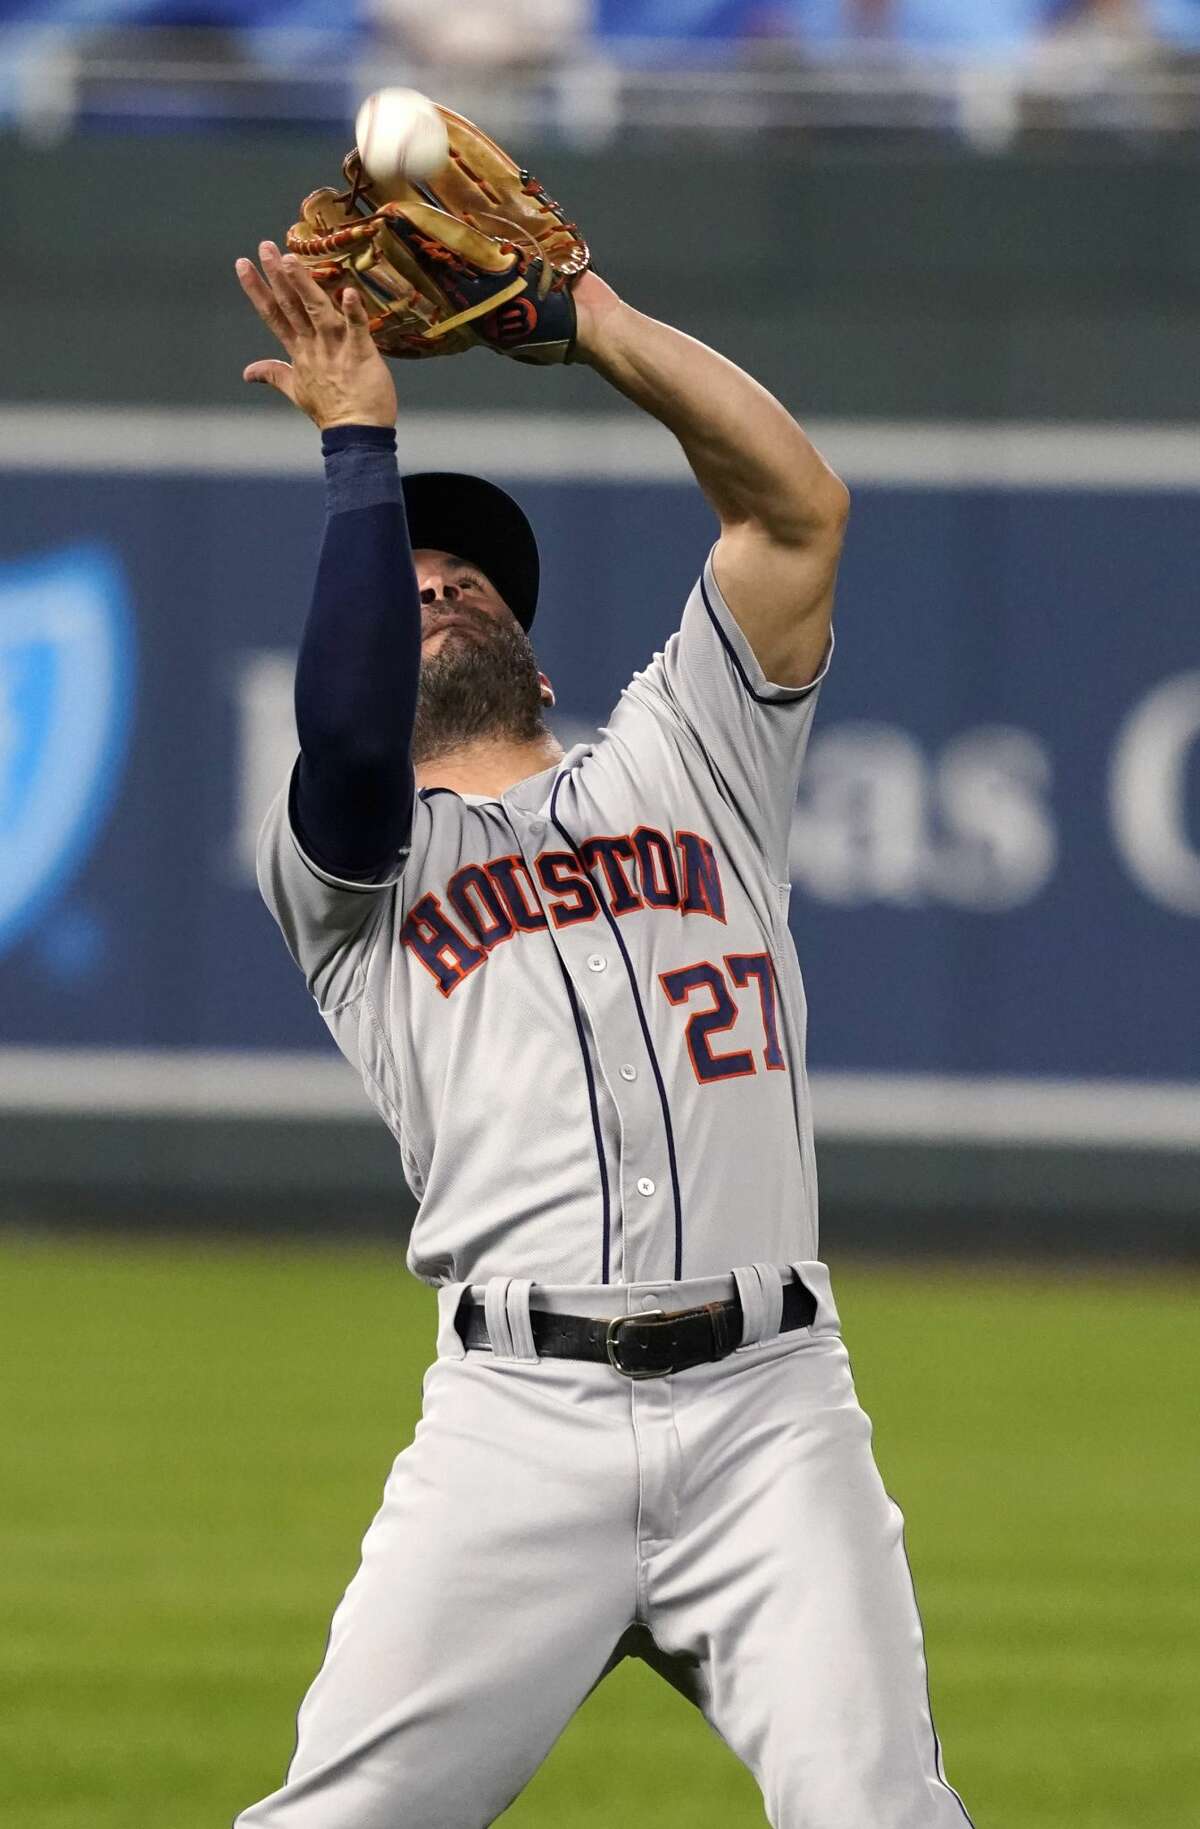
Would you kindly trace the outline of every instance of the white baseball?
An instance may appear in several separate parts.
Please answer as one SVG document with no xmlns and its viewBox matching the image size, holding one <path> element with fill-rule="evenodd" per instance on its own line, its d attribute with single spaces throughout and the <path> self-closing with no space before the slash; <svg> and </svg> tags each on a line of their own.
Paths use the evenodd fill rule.
<svg viewBox="0 0 1200 1829">
<path fill-rule="evenodd" d="M 365 170 L 372 179 L 383 183 L 401 176 L 417 182 L 432 176 L 446 165 L 449 149 L 446 125 L 429 98 L 414 90 L 391 86 L 367 96 L 356 116 L 356 144 Z"/>
</svg>

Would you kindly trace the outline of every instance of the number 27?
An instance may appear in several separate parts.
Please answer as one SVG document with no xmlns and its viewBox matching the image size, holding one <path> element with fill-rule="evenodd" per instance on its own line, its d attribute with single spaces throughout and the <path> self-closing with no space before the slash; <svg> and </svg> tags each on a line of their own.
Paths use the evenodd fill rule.
<svg viewBox="0 0 1200 1829">
<path fill-rule="evenodd" d="M 755 1056 L 748 1048 L 715 1053 L 711 1038 L 734 1027 L 741 1011 L 726 982 L 726 972 L 735 987 L 744 988 L 754 981 L 758 990 L 765 1041 L 763 1056 L 767 1071 L 786 1070 L 778 1029 L 776 982 L 770 955 L 765 953 L 725 955 L 722 967 L 708 960 L 659 974 L 665 995 L 672 1006 L 687 1003 L 696 992 L 708 993 L 712 1007 L 695 1012 L 687 1023 L 685 1037 L 696 1078 L 703 1084 L 756 1074 Z"/>
</svg>

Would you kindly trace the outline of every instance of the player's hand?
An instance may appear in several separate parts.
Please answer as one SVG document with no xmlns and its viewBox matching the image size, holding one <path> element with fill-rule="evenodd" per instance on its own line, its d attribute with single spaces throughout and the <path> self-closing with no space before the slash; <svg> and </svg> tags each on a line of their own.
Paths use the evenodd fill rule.
<svg viewBox="0 0 1200 1829">
<path fill-rule="evenodd" d="M 387 363 L 373 343 L 361 294 L 349 287 L 343 292 L 339 309 L 294 256 L 283 256 L 274 243 L 265 240 L 259 247 L 262 274 L 249 259 L 238 259 L 235 268 L 240 284 L 263 323 L 272 331 L 291 361 L 271 359 L 252 362 L 243 371 L 243 380 L 272 386 L 306 414 L 322 430 L 341 424 L 393 426 L 397 415 L 397 395 Z"/>
</svg>

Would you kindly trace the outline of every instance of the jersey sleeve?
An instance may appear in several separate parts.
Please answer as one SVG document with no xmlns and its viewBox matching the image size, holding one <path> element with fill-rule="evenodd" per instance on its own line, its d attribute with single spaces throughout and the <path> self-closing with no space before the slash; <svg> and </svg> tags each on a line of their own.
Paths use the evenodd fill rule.
<svg viewBox="0 0 1200 1829">
<path fill-rule="evenodd" d="M 391 920 L 410 847 L 400 850 L 374 882 L 349 881 L 333 876 L 306 855 L 296 835 L 290 809 L 295 773 L 271 805 L 260 833 L 257 855 L 257 873 L 260 892 L 281 930 L 291 956 L 300 968 L 322 1014 L 327 1018 L 362 994 L 367 961 L 378 934 Z"/>
<path fill-rule="evenodd" d="M 649 667 L 634 677 L 610 723 L 615 729 L 649 712 L 674 731 L 702 765 L 692 771 L 701 790 L 716 792 L 733 808 L 779 884 L 789 881 L 788 852 L 791 822 L 803 760 L 819 695 L 833 652 L 832 634 L 818 677 L 802 688 L 783 686 L 769 682 L 717 585 L 710 556 L 685 608 L 681 625 Z"/>
</svg>

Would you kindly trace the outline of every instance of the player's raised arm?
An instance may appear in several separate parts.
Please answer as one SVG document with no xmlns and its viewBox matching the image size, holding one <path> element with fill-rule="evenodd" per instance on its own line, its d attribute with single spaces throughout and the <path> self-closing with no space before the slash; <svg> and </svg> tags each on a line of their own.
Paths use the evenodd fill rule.
<svg viewBox="0 0 1200 1829">
<path fill-rule="evenodd" d="M 421 616 L 395 455 L 396 394 L 388 367 L 371 340 L 361 296 L 348 288 L 340 312 L 300 264 L 266 241 L 260 246 L 261 274 L 248 259 L 237 262 L 238 279 L 255 310 L 292 359 L 250 363 L 243 378 L 273 386 L 312 419 L 323 435 L 327 517 L 312 601 L 301 642 L 296 675 L 296 714 L 301 753 L 292 788 L 291 817 L 296 837 L 310 860 L 332 876 L 352 882 L 376 882 L 394 870 L 410 832 L 414 789 L 410 753 L 420 667 Z"/>
<path fill-rule="evenodd" d="M 728 360 L 692 338 L 631 308 L 593 273 L 577 281 L 574 294 L 579 323 L 576 353 L 630 400 L 665 424 L 677 437 L 721 527 L 713 565 L 721 593 L 746 636 L 767 679 L 781 686 L 806 686 L 818 673 L 827 646 L 836 577 L 849 501 L 848 492 L 785 408 L 762 386 Z"/>
</svg>

